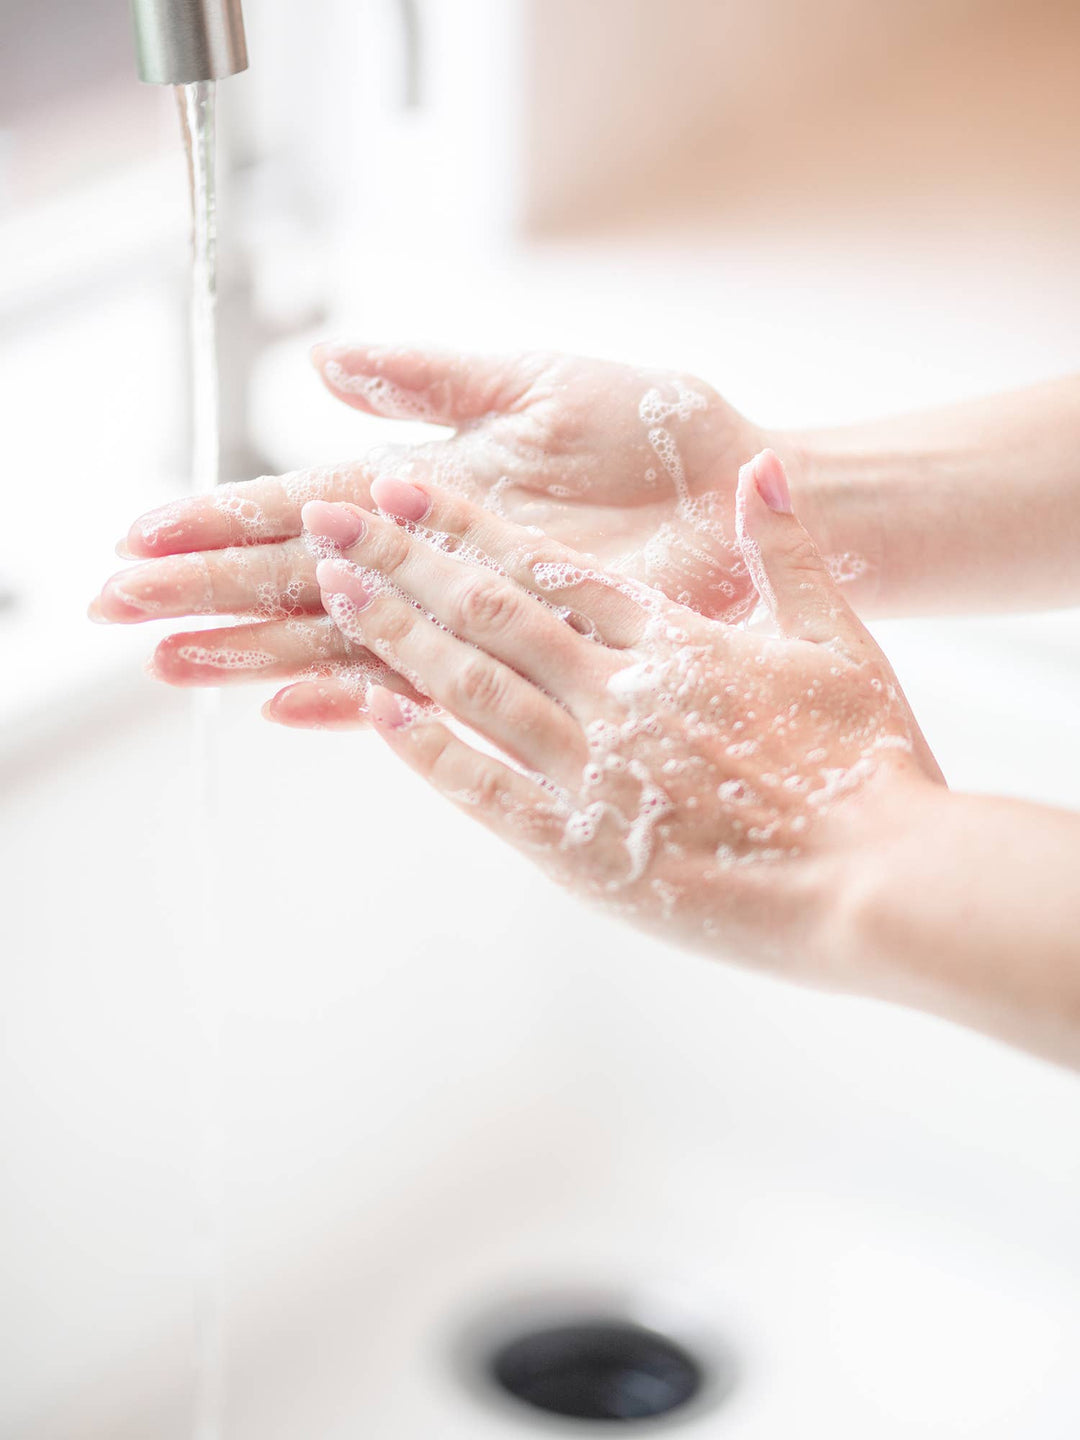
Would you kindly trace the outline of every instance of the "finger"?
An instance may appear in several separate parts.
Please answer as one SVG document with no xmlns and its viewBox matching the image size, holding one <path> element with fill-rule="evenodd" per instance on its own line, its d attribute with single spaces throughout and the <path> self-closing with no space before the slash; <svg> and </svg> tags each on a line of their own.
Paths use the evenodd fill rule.
<svg viewBox="0 0 1080 1440">
<path fill-rule="evenodd" d="M 456 635 L 477 646 L 566 703 L 579 715 L 592 716 L 598 684 L 618 666 L 613 656 L 580 636 L 553 610 L 490 566 L 468 564 L 429 545 L 392 521 L 347 505 L 315 502 L 303 508 L 304 523 L 317 534 L 343 547 L 344 558 L 363 569 L 376 571 Z"/>
<path fill-rule="evenodd" d="M 365 688 L 361 694 L 336 679 L 303 680 L 286 687 L 273 696 L 262 708 L 264 718 L 288 728 L 307 729 L 363 729 L 369 722 Z"/>
<path fill-rule="evenodd" d="M 419 690 L 528 768 L 554 775 L 579 775 L 587 753 L 583 733 L 567 711 L 507 666 L 442 628 L 375 570 L 358 568 L 341 560 L 325 560 L 317 568 L 325 608 L 347 638 L 364 645 Z"/>
<path fill-rule="evenodd" d="M 326 615 L 296 621 L 260 623 L 172 634 L 159 642 L 149 666 L 155 678 L 177 686 L 215 686 L 260 680 L 293 678 L 306 672 L 355 670 L 359 676 L 383 678 L 385 667 L 364 647 L 351 644 Z"/>
<path fill-rule="evenodd" d="M 407 764 L 438 791 L 504 839 L 525 850 L 556 853 L 564 835 L 567 809 L 554 794 L 529 777 L 520 775 L 499 760 L 478 751 L 453 734 L 444 724 L 429 718 L 386 689 L 374 687 L 369 694 L 369 710 L 375 730 Z"/>
<path fill-rule="evenodd" d="M 371 345 L 323 344 L 314 347 L 310 356 L 324 382 L 334 395 L 362 411 L 383 417 L 455 425 L 496 412 L 505 414 L 520 407 L 540 366 L 539 357 L 511 357 L 467 354 L 430 347 Z"/>
<path fill-rule="evenodd" d="M 360 463 L 299 471 L 279 477 L 265 477 L 241 483 L 221 485 L 209 493 L 174 500 L 137 518 L 117 548 L 125 558 L 145 558 L 286 539 L 300 534 L 300 508 L 306 501 L 321 498 L 345 499 L 367 504 L 370 477 L 364 465 Z"/>
<path fill-rule="evenodd" d="M 366 667 L 352 667 L 336 675 L 298 681 L 278 692 L 263 706 L 262 714 L 267 719 L 290 728 L 347 729 L 364 728 L 369 722 L 367 696 L 377 670 L 382 675 L 378 683 L 433 715 L 438 712 L 404 678 L 389 671 L 372 657 Z"/>
<path fill-rule="evenodd" d="M 563 610 L 588 635 L 618 649 L 639 641 L 651 615 L 668 607 L 661 595 L 625 577 L 604 572 L 582 555 L 539 534 L 500 517 L 457 494 L 433 487 L 426 487 L 383 475 L 372 482 L 371 501 L 386 514 L 421 527 L 421 532 L 441 548 L 481 563 L 493 563 L 517 584 Z"/>
<path fill-rule="evenodd" d="M 92 619 L 116 623 L 138 623 L 146 620 L 210 614 L 255 614 L 266 619 L 321 610 L 319 591 L 314 576 L 315 558 L 304 541 L 297 538 L 272 546 L 227 549 L 164 557 L 122 571 L 108 580 L 89 611 Z"/>
<path fill-rule="evenodd" d="M 736 497 L 736 534 L 755 587 L 783 635 L 820 643 L 839 640 L 850 646 L 862 647 L 870 638 L 832 578 L 816 544 L 793 513 L 787 478 L 782 463 L 772 450 L 765 450 L 741 468 Z"/>
</svg>

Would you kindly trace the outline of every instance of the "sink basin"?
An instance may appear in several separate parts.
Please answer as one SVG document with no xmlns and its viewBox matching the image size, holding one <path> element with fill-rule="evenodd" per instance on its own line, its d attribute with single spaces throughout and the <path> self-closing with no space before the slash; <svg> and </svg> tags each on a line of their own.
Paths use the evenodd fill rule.
<svg viewBox="0 0 1080 1440">
<path fill-rule="evenodd" d="M 199 1007 L 225 1011 L 219 1104 L 223 1118 L 228 1440 L 354 1440 L 610 1433 L 610 1424 L 557 1420 L 513 1401 L 490 1383 L 471 1337 L 513 1331 L 525 1314 L 599 1311 L 680 1338 L 706 1367 L 726 1356 L 738 1373 L 726 1397 L 638 1429 L 768 1440 L 787 1435 L 1073 1440 L 1080 1415 L 1080 1085 L 1073 1076 L 932 1019 L 854 1000 L 824 997 L 671 951 L 578 906 L 400 770 L 372 736 L 296 735 L 257 723 L 251 695 L 229 696 L 216 725 L 219 814 L 208 841 L 218 874 L 219 952 L 211 968 L 192 962 L 188 705 L 147 690 L 8 778 L 0 834 L 5 874 L 26 876 L 5 901 L 4 1133 L 9 1176 L 2 1202 L 5 1344 L 0 1434 L 46 1440 L 173 1440 L 190 1434 L 196 1074 L 207 1058 Z M 1072 727 L 1080 684 L 1062 660 L 1075 643 L 1077 616 L 885 626 L 880 631 L 951 780 L 1080 805 Z"/>
</svg>

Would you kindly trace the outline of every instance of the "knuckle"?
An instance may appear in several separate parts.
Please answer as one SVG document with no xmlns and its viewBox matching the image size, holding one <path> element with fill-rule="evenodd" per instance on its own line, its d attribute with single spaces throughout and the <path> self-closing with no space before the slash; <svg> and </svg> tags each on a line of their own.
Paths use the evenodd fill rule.
<svg viewBox="0 0 1080 1440">
<path fill-rule="evenodd" d="M 380 606 L 381 611 L 377 620 L 377 629 L 379 638 L 393 646 L 400 644 L 411 632 L 419 614 L 408 605 L 392 604 Z"/>
<path fill-rule="evenodd" d="M 449 734 L 445 731 L 435 739 L 425 765 L 426 777 L 440 793 L 471 809 L 493 810 L 501 805 L 504 792 L 498 770 L 478 756 L 472 757 L 473 763 L 462 764 L 462 753 Z"/>
<path fill-rule="evenodd" d="M 484 765 L 476 774 L 471 788 L 477 808 L 484 810 L 495 810 L 502 805 L 504 792 L 501 777 L 493 767 Z"/>
<path fill-rule="evenodd" d="M 479 574 L 468 578 L 460 587 L 455 603 L 455 613 L 464 631 L 479 630 L 486 633 L 502 631 L 514 621 L 518 611 L 516 597 L 505 583 L 485 574 Z"/>
<path fill-rule="evenodd" d="M 399 571 L 405 563 L 410 553 L 412 543 L 406 531 L 392 524 L 379 527 L 372 535 L 370 548 L 366 550 L 365 561 L 384 574 L 391 575 Z"/>
<path fill-rule="evenodd" d="M 454 699 L 463 707 L 472 710 L 484 710 L 498 708 L 505 698 L 505 683 L 502 671 L 486 658 L 480 657 L 468 661 L 463 665 L 454 682 Z"/>
<path fill-rule="evenodd" d="M 476 506 L 469 502 L 462 502 L 454 517 L 458 521 L 457 530 L 459 548 L 467 547 L 484 554 L 490 547 L 490 526 L 491 518 L 488 512 L 478 510 Z"/>
<path fill-rule="evenodd" d="M 786 562 L 789 569 L 795 572 L 816 577 L 823 573 L 824 567 L 818 549 L 808 534 L 800 529 L 788 542 L 786 553 Z"/>
<path fill-rule="evenodd" d="M 447 792 L 451 787 L 451 776 L 452 742 L 450 734 L 442 727 L 434 727 L 427 736 L 426 753 L 423 766 L 424 775 L 432 785 L 441 792 Z"/>
<path fill-rule="evenodd" d="M 275 586 L 280 587 L 286 585 L 291 577 L 294 557 L 285 543 L 280 545 L 265 547 L 267 553 L 260 557 L 265 567 L 264 578 Z"/>
</svg>

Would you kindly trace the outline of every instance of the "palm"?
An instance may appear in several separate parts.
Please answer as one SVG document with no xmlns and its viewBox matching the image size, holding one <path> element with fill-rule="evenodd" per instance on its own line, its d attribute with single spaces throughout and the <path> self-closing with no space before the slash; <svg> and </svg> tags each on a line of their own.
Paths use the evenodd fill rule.
<svg viewBox="0 0 1080 1440">
<path fill-rule="evenodd" d="M 692 379 L 595 360 L 540 355 L 507 362 L 499 406 L 478 419 L 466 421 L 451 438 L 385 457 L 392 466 L 413 462 L 432 480 L 450 484 L 503 509 L 516 522 L 535 525 L 556 539 L 650 585 L 710 616 L 730 616 L 743 612 L 751 590 L 734 538 L 733 497 L 739 464 L 760 448 L 754 429 L 706 385 Z"/>
</svg>

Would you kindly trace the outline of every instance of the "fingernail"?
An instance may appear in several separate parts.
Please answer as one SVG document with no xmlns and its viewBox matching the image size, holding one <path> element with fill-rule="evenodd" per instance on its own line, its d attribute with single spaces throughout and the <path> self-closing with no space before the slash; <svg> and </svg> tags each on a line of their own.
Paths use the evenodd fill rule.
<svg viewBox="0 0 1080 1440">
<path fill-rule="evenodd" d="M 368 696 L 369 711 L 375 723 L 384 728 L 396 731 L 404 730 L 413 725 L 424 713 L 421 707 L 390 690 L 380 687 L 371 687 Z"/>
<path fill-rule="evenodd" d="M 772 450 L 764 450 L 757 455 L 753 461 L 755 482 L 760 496 L 770 509 L 780 513 L 791 514 L 793 509 L 786 475 L 782 463 Z"/>
<path fill-rule="evenodd" d="M 373 595 L 352 567 L 346 563 L 338 560 L 322 560 L 316 568 L 316 577 L 321 590 L 328 595 L 343 594 L 357 609 L 363 609 L 371 602 Z"/>
<path fill-rule="evenodd" d="M 275 724 L 288 727 L 296 728 L 296 716 L 291 712 L 289 702 L 289 694 L 292 687 L 287 687 L 284 691 L 280 691 L 270 698 L 261 708 L 261 714 L 263 718 Z"/>
<path fill-rule="evenodd" d="M 340 502 L 310 501 L 302 507 L 301 516 L 304 526 L 311 534 L 328 539 L 345 548 L 355 545 L 365 533 L 368 526 L 361 510 L 352 504 Z"/>
<path fill-rule="evenodd" d="M 372 500 L 386 515 L 414 522 L 424 519 L 431 507 L 431 497 L 418 487 L 398 479 L 383 477 L 373 481 L 371 487 Z"/>
<path fill-rule="evenodd" d="M 108 580 L 99 595 L 92 601 L 87 613 L 90 619 L 98 623 L 128 623 L 145 619 L 152 616 L 161 609 L 161 605 L 141 592 L 149 586 L 146 572 L 152 570 L 152 565 L 144 565 L 132 570 L 122 571 Z"/>
</svg>

